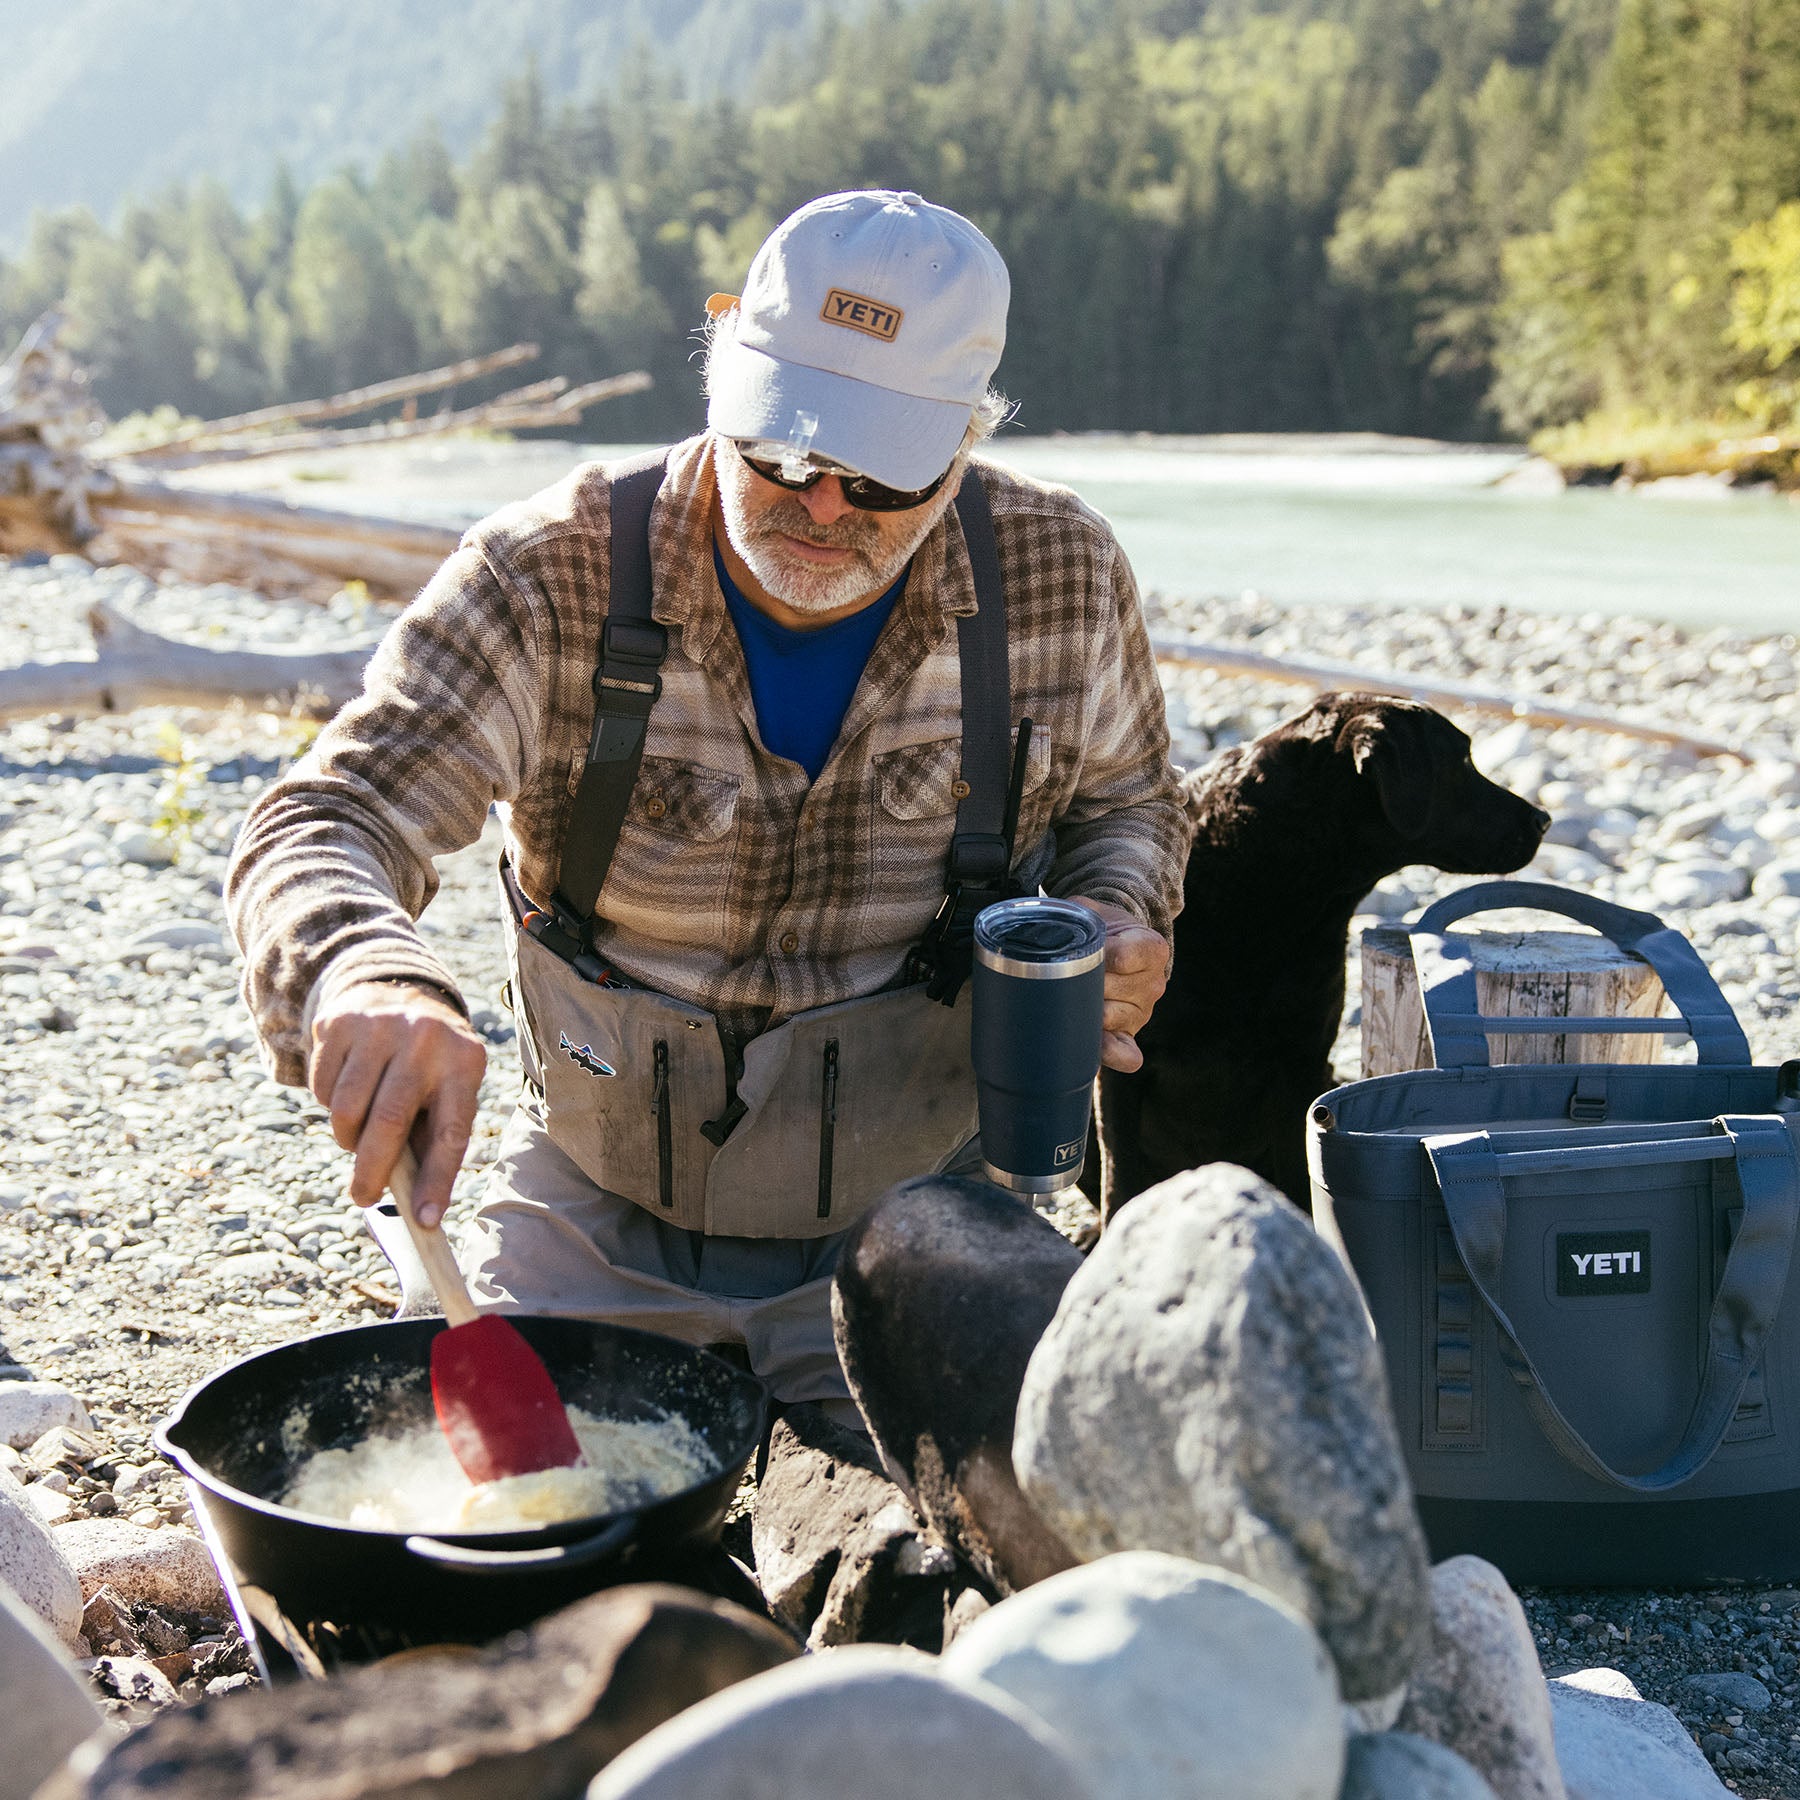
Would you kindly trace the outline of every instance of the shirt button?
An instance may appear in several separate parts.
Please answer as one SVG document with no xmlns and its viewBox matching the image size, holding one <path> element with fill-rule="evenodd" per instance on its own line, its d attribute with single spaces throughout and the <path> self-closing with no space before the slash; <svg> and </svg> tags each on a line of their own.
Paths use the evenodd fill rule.
<svg viewBox="0 0 1800 1800">
<path fill-rule="evenodd" d="M 952 782 L 950 791 L 953 797 L 959 801 L 968 797 L 971 791 L 970 784 L 965 780 L 959 778 Z"/>
<path fill-rule="evenodd" d="M 666 802 L 659 796 L 653 796 L 646 802 L 645 811 L 650 818 L 661 818 L 666 814 L 667 810 Z"/>
<path fill-rule="evenodd" d="M 783 954 L 792 955 L 797 951 L 799 944 L 798 935 L 790 931 L 782 935 L 779 941 L 779 948 Z"/>
</svg>

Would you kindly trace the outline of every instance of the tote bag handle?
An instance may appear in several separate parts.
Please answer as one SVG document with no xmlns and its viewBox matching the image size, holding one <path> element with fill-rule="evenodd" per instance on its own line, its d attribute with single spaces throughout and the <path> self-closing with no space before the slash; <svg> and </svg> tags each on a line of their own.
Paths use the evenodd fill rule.
<svg viewBox="0 0 1800 1800">
<path fill-rule="evenodd" d="M 1749 1043 L 1728 1001 L 1687 939 L 1653 915 L 1548 884 L 1504 880 L 1474 884 L 1432 904 L 1407 929 L 1436 1068 L 1489 1066 L 1488 1034 L 1562 1035 L 1644 1033 L 1693 1037 L 1700 1064 L 1749 1065 Z M 1594 928 L 1622 950 L 1645 961 L 1659 977 L 1681 1019 L 1524 1017 L 1498 1017 L 1480 1014 L 1472 945 L 1466 938 L 1446 933 L 1442 928 L 1473 913 L 1522 906 L 1559 915 Z"/>
<path fill-rule="evenodd" d="M 1501 1149 L 1487 1131 L 1426 1137 L 1422 1142 L 1441 1193 L 1458 1254 L 1498 1329 L 1501 1357 L 1535 1422 L 1566 1461 L 1593 1478 L 1638 1493 L 1661 1493 L 1688 1481 L 1708 1464 L 1729 1429 L 1742 1392 L 1777 1318 L 1786 1286 L 1800 1200 L 1800 1152 L 1783 1116 L 1720 1116 L 1706 1125 L 1672 1126 L 1666 1139 L 1599 1143 L 1583 1131 L 1531 1134 L 1532 1148 Z M 1506 1180 L 1537 1174 L 1564 1174 L 1633 1166 L 1734 1159 L 1745 1204 L 1708 1320 L 1706 1362 L 1697 1399 L 1679 1444 L 1659 1468 L 1631 1475 L 1610 1466 L 1569 1422 L 1550 1394 L 1497 1297 L 1507 1230 Z"/>
</svg>

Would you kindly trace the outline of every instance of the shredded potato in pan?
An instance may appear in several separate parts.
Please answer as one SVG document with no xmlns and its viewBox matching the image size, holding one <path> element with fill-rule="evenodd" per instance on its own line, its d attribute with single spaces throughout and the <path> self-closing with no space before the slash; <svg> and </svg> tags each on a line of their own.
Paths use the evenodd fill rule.
<svg viewBox="0 0 1800 1800">
<path fill-rule="evenodd" d="M 462 1471 L 436 1424 L 418 1426 L 399 1434 L 371 1437 L 349 1448 L 317 1451 L 299 1466 L 280 1500 L 284 1507 L 374 1530 L 458 1533 L 528 1529 L 640 1505 L 678 1491 L 716 1472 L 719 1464 L 701 1435 L 678 1415 L 628 1421 L 596 1416 L 571 1406 L 569 1416 L 584 1455 L 584 1466 L 552 1469 L 475 1486 Z"/>
</svg>

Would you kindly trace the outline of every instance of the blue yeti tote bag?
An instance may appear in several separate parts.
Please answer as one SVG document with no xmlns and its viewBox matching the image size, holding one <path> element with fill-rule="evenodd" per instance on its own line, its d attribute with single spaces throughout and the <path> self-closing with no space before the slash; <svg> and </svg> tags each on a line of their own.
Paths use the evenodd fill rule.
<svg viewBox="0 0 1800 1800">
<path fill-rule="evenodd" d="M 1358 1274 L 1384 1354 L 1396 1417 L 1434 1558 L 1470 1551 L 1494 1561 L 1514 1582 L 1651 1585 L 1800 1577 L 1800 1305 L 1789 1289 L 1800 1194 L 1800 1063 L 1753 1067 L 1743 1029 L 1692 946 L 1652 915 L 1544 884 L 1503 881 L 1476 884 L 1429 907 L 1408 930 L 1436 1067 L 1350 1083 L 1316 1102 L 1308 1129 L 1315 1218 Z M 1590 926 L 1655 969 L 1680 1020 L 1492 1018 L 1480 1015 L 1471 947 L 1445 928 L 1474 913 L 1506 907 L 1538 908 Z M 1693 1038 L 1692 1065 L 1488 1064 L 1488 1034 L 1657 1031 Z"/>
</svg>

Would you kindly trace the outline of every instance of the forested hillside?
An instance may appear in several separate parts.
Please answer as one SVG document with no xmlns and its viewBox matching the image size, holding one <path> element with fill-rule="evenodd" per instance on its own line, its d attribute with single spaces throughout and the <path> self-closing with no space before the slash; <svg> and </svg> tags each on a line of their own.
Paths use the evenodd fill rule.
<svg viewBox="0 0 1800 1800">
<path fill-rule="evenodd" d="M 30 210 L 84 204 L 106 219 L 129 193 L 142 197 L 173 181 L 213 174 L 240 204 L 261 199 L 278 157 L 306 184 L 347 163 L 370 168 L 381 154 L 430 124 L 461 157 L 494 120 L 501 79 L 536 59 L 549 93 L 564 98 L 613 88 L 639 46 L 652 46 L 695 95 L 746 92 L 764 56 L 829 12 L 860 11 L 864 0 L 380 0 L 288 0 L 273 6 L 246 0 L 22 0 L 4 8 L 4 49 L 0 53 L 0 248 L 22 242 Z"/>
<path fill-rule="evenodd" d="M 909 186 L 968 213 L 996 239 L 1014 272 L 1014 312 L 1002 378 L 1029 428 L 1193 430 L 1369 428 L 1470 437 L 1516 432 L 1598 411 L 1780 428 L 1791 418 L 1800 330 L 1800 6 L 1793 0 L 918 0 L 878 0 L 865 17 L 830 16 L 763 66 L 753 99 L 696 97 L 672 67 L 641 63 L 625 81 L 559 102 L 541 73 L 512 76 L 474 152 L 458 160 L 437 133 L 304 186 L 288 177 L 246 213 L 215 180 L 138 199 L 109 230 L 79 211 L 39 216 L 23 254 L 0 269 L 0 330 L 11 332 L 61 298 L 113 412 L 162 404 L 210 414 L 348 385 L 529 336 L 546 346 L 545 366 L 577 379 L 647 365 L 659 385 L 603 415 L 606 435 L 672 434 L 699 419 L 692 334 L 708 291 L 736 288 L 759 239 L 793 204 L 838 186 Z"/>
</svg>

